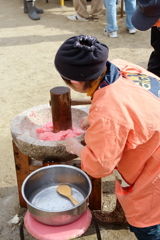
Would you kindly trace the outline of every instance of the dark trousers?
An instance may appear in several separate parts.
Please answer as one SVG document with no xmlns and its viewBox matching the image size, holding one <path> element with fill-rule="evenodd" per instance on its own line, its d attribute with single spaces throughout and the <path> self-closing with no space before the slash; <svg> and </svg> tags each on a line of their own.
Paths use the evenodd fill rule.
<svg viewBox="0 0 160 240">
<path fill-rule="evenodd" d="M 134 233 L 138 240 L 160 240 L 160 224 L 156 225 L 150 227 L 140 228 L 134 227 L 130 225 L 129 224 L 130 230 L 130 231 Z"/>
<path fill-rule="evenodd" d="M 152 26 L 151 33 L 151 46 L 153 47 L 154 51 L 151 53 L 148 64 L 148 68 L 147 70 L 151 72 L 160 77 L 160 28 L 157 28 L 155 25 L 153 28 Z"/>
</svg>

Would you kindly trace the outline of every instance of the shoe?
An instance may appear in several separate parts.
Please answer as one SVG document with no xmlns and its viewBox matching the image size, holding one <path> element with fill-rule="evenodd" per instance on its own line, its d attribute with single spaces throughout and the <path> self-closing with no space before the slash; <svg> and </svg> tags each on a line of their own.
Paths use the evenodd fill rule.
<svg viewBox="0 0 160 240">
<path fill-rule="evenodd" d="M 26 0 L 23 0 L 24 6 L 24 13 L 28 13 L 28 9 L 27 2 Z M 38 13 L 36 14 L 40 14 L 44 13 L 43 9 L 39 9 L 35 7 L 37 6 L 34 5 L 35 11 Z"/>
<path fill-rule="evenodd" d="M 97 17 L 93 17 L 93 21 L 98 22 L 101 20 Z"/>
<path fill-rule="evenodd" d="M 118 37 L 117 31 L 112 32 L 108 32 L 108 31 L 105 27 L 104 31 L 104 35 L 106 35 L 112 38 L 114 38 Z"/>
<path fill-rule="evenodd" d="M 128 29 L 129 33 L 132 34 L 136 33 L 136 29 L 134 28 L 132 29 Z"/>
<path fill-rule="evenodd" d="M 89 21 L 89 18 L 84 18 L 80 17 L 77 13 L 73 15 L 66 17 L 70 20 L 75 21 L 79 20 L 77 21 Z"/>
<path fill-rule="evenodd" d="M 44 13 L 43 9 L 39 9 L 34 6 L 35 10 L 36 10 L 37 14 L 41 14 Z M 24 9 L 24 13 L 28 13 L 28 8 L 26 9 Z"/>
<path fill-rule="evenodd" d="M 99 22 L 101 20 L 98 18 L 93 18 L 94 23 L 95 22 Z"/>
<path fill-rule="evenodd" d="M 35 7 L 37 14 L 43 14 L 44 13 L 43 9 L 40 9 L 36 8 L 36 5 Z"/>
</svg>

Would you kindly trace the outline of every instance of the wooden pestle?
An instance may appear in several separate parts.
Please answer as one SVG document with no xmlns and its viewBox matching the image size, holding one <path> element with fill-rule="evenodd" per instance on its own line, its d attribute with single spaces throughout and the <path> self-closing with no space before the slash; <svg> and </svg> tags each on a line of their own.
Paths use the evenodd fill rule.
<svg viewBox="0 0 160 240">
<path fill-rule="evenodd" d="M 72 129 L 72 123 L 71 108 L 70 89 L 70 88 L 62 86 L 58 87 L 56 87 L 51 89 L 50 91 L 51 99 L 51 103 L 52 119 L 54 128 L 54 132 L 56 133 L 62 130 Z"/>
<path fill-rule="evenodd" d="M 51 98 L 50 102 L 52 114 L 52 119 L 54 127 L 54 132 L 56 133 L 62 130 L 72 129 L 72 122 L 71 109 L 71 105 L 86 105 L 91 104 L 91 101 L 90 100 L 82 99 L 71 99 L 70 96 L 70 88 L 63 86 L 59 86 L 61 87 L 56 87 L 51 89 L 50 92 Z"/>
</svg>

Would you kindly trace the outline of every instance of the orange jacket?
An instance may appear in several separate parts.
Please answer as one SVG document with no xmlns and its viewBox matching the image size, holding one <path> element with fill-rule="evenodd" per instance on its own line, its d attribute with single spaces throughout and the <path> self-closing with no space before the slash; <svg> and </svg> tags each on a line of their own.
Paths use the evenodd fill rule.
<svg viewBox="0 0 160 240">
<path fill-rule="evenodd" d="M 129 79 L 126 79 L 120 76 L 118 80 L 111 84 L 95 92 L 92 100 L 92 104 L 89 112 L 88 119 L 90 126 L 86 132 L 85 139 L 86 145 L 82 151 L 81 158 L 82 169 L 90 175 L 96 178 L 101 178 L 110 175 L 116 167 L 118 171 L 129 187 L 129 191 L 122 187 L 118 181 L 116 181 L 116 195 L 124 210 L 127 219 L 130 224 L 137 227 L 145 227 L 160 224 L 160 99 L 155 96 L 149 91 L 144 89 Z M 157 76 L 134 64 L 118 59 L 111 62 L 121 69 L 128 65 L 133 73 L 133 67 L 142 70 L 142 73 L 155 77 L 160 80 Z"/>
</svg>

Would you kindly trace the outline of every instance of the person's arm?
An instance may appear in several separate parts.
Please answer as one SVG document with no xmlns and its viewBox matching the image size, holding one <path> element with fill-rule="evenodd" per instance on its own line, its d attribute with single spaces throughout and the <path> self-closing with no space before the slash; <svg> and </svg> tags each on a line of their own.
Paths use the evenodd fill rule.
<svg viewBox="0 0 160 240">
<path fill-rule="evenodd" d="M 89 118 L 90 126 L 85 135 L 85 141 L 86 145 L 81 151 L 81 169 L 88 173 L 91 177 L 100 178 L 107 176 L 111 174 L 116 166 L 123 156 L 123 152 L 125 148 L 128 137 L 129 130 L 127 127 L 120 124 L 114 121 L 114 119 L 109 120 L 104 117 L 96 116 L 95 114 Z"/>
</svg>

